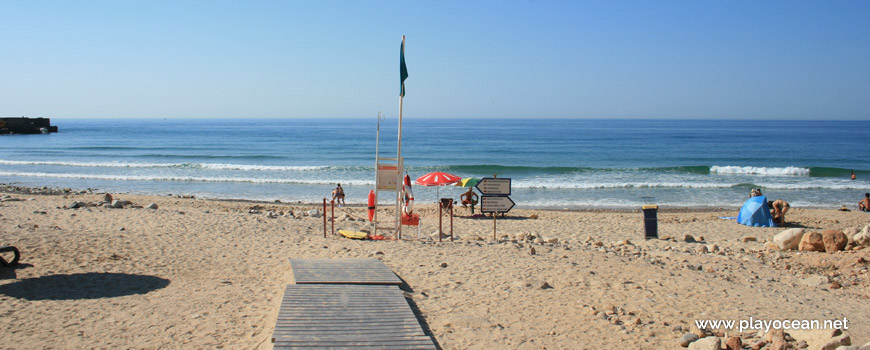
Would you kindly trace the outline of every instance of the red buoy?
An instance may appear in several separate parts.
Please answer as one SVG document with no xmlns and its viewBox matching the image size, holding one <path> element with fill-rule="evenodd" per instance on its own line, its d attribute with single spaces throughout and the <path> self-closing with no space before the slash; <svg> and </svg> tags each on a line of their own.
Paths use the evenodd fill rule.
<svg viewBox="0 0 870 350">
<path fill-rule="evenodd" d="M 368 217 L 369 221 L 373 221 L 375 211 L 376 201 L 376 196 L 373 190 L 371 190 L 368 196 Z"/>
</svg>

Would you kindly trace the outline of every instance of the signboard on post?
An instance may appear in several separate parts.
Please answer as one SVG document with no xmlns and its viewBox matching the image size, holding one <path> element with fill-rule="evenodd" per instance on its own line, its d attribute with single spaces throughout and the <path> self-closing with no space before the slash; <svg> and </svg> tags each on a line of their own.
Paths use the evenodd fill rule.
<svg viewBox="0 0 870 350">
<path fill-rule="evenodd" d="M 505 196 L 481 196 L 481 212 L 486 213 L 505 213 L 509 211 L 515 206 L 515 202 L 509 197 Z"/>
<path fill-rule="evenodd" d="M 483 178 L 476 186 L 477 190 L 484 196 L 507 196 L 511 195 L 511 178 Z"/>
<path fill-rule="evenodd" d="M 398 170 L 398 166 L 394 165 L 378 165 L 377 173 L 378 181 L 378 190 L 396 191 L 397 187 Z"/>
<path fill-rule="evenodd" d="M 475 187 L 481 192 L 480 203 L 481 212 L 486 213 L 505 213 L 514 207 L 515 203 L 509 196 L 511 193 L 511 178 L 483 178 Z M 496 240 L 496 215 L 492 215 L 493 219 L 493 240 Z"/>
</svg>

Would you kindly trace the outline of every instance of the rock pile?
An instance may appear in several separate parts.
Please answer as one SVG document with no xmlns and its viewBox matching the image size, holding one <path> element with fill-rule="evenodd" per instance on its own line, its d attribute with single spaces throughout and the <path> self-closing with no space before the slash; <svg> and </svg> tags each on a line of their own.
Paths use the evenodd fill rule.
<svg viewBox="0 0 870 350">
<path fill-rule="evenodd" d="M 754 332 L 748 331 L 726 338 L 724 333 L 702 329 L 692 333 L 687 333 L 678 339 L 678 345 L 691 350 L 717 350 L 722 349 L 723 338 L 726 350 L 739 350 L 743 349 L 762 350 L 788 350 L 811 349 L 834 350 L 870 350 L 870 342 L 860 346 L 852 346 L 851 341 L 851 336 L 846 332 L 840 329 L 792 330 L 785 332 L 781 330 L 771 330 L 766 333 L 762 331 Z"/>
<path fill-rule="evenodd" d="M 808 232 L 804 229 L 800 228 L 796 228 L 783 231 L 773 237 L 773 247 L 779 250 L 794 250 L 810 252 L 822 252 L 833 253 L 839 251 L 853 249 L 859 249 L 870 246 L 870 224 L 861 229 L 856 227 L 848 228 L 841 230 L 827 230 L 820 232 Z"/>
</svg>

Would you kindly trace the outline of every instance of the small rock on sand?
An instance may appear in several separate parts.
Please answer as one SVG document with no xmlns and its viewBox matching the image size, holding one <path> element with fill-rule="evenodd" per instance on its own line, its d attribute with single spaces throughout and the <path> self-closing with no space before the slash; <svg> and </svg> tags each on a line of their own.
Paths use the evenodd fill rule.
<svg viewBox="0 0 870 350">
<path fill-rule="evenodd" d="M 689 346 L 689 350 L 720 350 L 721 346 L 721 339 L 717 337 L 713 336 L 714 337 L 708 337 L 692 342 Z"/>
<path fill-rule="evenodd" d="M 150 209 L 158 209 L 158 205 L 154 203 L 152 203 L 148 204 L 145 208 Z"/>
<path fill-rule="evenodd" d="M 698 335 L 691 333 L 686 333 L 681 337 L 679 341 L 679 345 L 683 347 L 687 347 L 692 343 L 698 340 L 699 339 Z"/>
</svg>

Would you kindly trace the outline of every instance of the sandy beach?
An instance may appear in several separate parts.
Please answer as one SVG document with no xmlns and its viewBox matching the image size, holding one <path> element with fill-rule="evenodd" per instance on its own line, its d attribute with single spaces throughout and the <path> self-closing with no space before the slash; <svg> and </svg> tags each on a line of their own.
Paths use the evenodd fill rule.
<svg viewBox="0 0 870 350">
<path fill-rule="evenodd" d="M 425 240 L 379 241 L 350 240 L 337 235 L 323 236 L 323 218 L 306 215 L 316 204 L 205 200 L 191 197 L 112 194 L 114 198 L 131 202 L 124 208 L 89 207 L 69 209 L 75 202 L 94 203 L 104 200 L 104 193 L 19 191 L 6 187 L 0 207 L 0 245 L 14 245 L 22 251 L 20 266 L 0 269 L 0 349 L 83 349 L 87 348 L 188 349 L 271 349 L 271 337 L 284 287 L 294 281 L 289 258 L 379 258 L 407 283 L 404 293 L 441 349 L 678 349 L 685 334 L 696 333 L 724 343 L 736 335 L 747 350 L 769 336 L 756 330 L 716 329 L 698 331 L 695 320 L 848 320 L 843 335 L 824 329 L 811 336 L 786 331 L 785 343 L 821 349 L 819 337 L 860 345 L 870 342 L 870 249 L 852 246 L 835 253 L 773 250 L 769 241 L 784 228 L 745 227 L 720 216 L 737 216 L 737 208 L 697 211 L 662 208 L 658 214 L 659 239 L 645 240 L 640 211 L 581 211 L 516 209 L 497 221 L 497 240 L 492 240 L 492 220 L 470 217 L 460 208 L 453 222 L 457 241 L 436 242 L 429 237 L 438 228 L 435 205 L 420 205 Z M 817 232 L 870 225 L 870 213 L 794 208 L 788 214 L 789 226 Z M 336 230 L 367 228 L 364 206 L 336 208 Z M 416 230 L 405 229 L 405 237 L 416 237 Z M 763 349 L 782 345 L 774 341 Z M 158 209 L 143 208 L 154 202 Z"/>
</svg>

